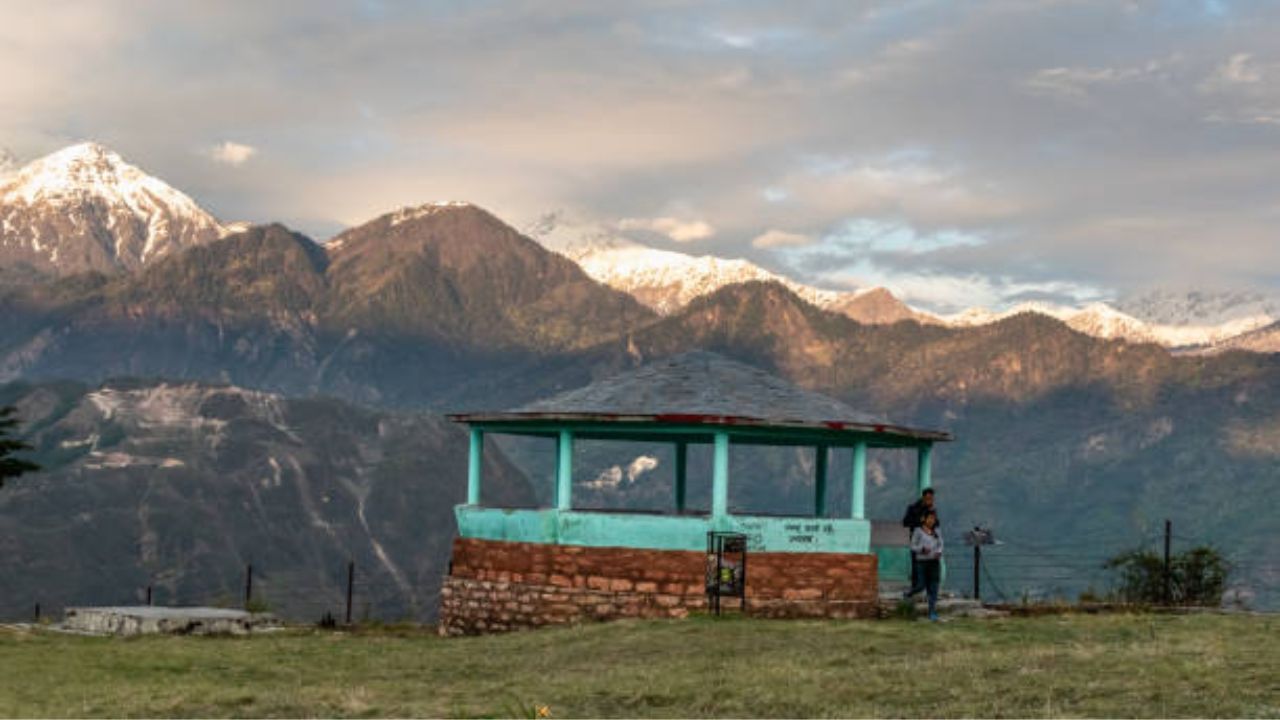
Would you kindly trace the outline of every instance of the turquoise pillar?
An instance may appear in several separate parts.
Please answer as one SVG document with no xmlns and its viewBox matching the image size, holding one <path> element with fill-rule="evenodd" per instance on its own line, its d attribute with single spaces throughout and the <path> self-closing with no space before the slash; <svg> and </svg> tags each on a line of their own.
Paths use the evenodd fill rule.
<svg viewBox="0 0 1280 720">
<path fill-rule="evenodd" d="M 479 505 L 482 473 L 483 449 L 484 432 L 473 427 L 470 432 L 467 501 L 467 505 Z"/>
<path fill-rule="evenodd" d="M 557 451 L 557 466 L 555 502 L 557 510 L 569 510 L 571 506 L 572 477 L 573 437 L 572 431 L 562 430 L 559 433 Z"/>
<path fill-rule="evenodd" d="M 816 517 L 823 517 L 826 513 L 827 478 L 828 460 L 828 446 L 820 445 L 815 448 L 815 476 L 814 481 L 815 492 L 814 513 Z"/>
<path fill-rule="evenodd" d="M 687 485 L 687 455 L 688 447 L 686 442 L 678 442 L 675 449 L 675 501 L 677 513 L 683 513 L 686 509 Z"/>
<path fill-rule="evenodd" d="M 917 494 L 921 493 L 926 489 L 931 487 L 931 468 L 932 444 L 925 444 L 918 447 L 917 482 Z"/>
<path fill-rule="evenodd" d="M 865 441 L 859 441 L 853 446 L 852 458 L 851 517 L 855 519 L 865 519 L 865 494 L 867 445 Z"/>
<path fill-rule="evenodd" d="M 728 513 L 729 452 L 729 435 L 725 432 L 717 432 L 714 436 L 714 444 L 712 498 L 711 508 L 713 524 L 722 528 Z"/>
</svg>

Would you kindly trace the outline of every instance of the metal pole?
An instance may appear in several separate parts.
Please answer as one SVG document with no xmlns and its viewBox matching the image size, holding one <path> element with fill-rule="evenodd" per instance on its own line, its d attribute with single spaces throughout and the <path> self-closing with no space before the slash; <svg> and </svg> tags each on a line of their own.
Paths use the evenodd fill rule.
<svg viewBox="0 0 1280 720">
<path fill-rule="evenodd" d="M 246 565 L 246 567 L 244 601 L 244 609 L 248 610 L 250 604 L 252 592 L 252 584 L 253 568 L 251 563 Z"/>
<path fill-rule="evenodd" d="M 973 598 L 980 601 L 980 575 L 981 553 L 981 545 L 976 543 L 973 547 L 974 551 L 973 589 Z"/>
<path fill-rule="evenodd" d="M 1163 573 L 1163 591 L 1164 603 L 1167 605 L 1172 604 L 1171 563 L 1171 520 L 1166 519 L 1165 523 L 1164 542 Z"/>
<path fill-rule="evenodd" d="M 345 624 L 350 625 L 352 621 L 352 610 L 353 588 L 354 574 L 355 564 L 353 560 L 348 563 L 347 591 L 346 596 L 345 619 Z"/>
<path fill-rule="evenodd" d="M 36 602 L 34 606 L 34 621 L 39 624 L 41 617 L 41 606 L 39 602 Z"/>
<path fill-rule="evenodd" d="M 687 462 L 688 446 L 686 442 L 682 441 L 676 444 L 675 452 L 676 456 L 676 470 L 675 484 L 676 506 L 677 512 L 683 514 L 686 508 L 687 496 Z"/>
<path fill-rule="evenodd" d="M 153 606 L 153 589 L 151 585 L 146 586 L 146 606 Z"/>
<path fill-rule="evenodd" d="M 826 515 L 828 449 L 827 445 L 818 445 L 815 449 L 815 497 L 814 502 L 815 516 L 820 518 Z"/>
</svg>

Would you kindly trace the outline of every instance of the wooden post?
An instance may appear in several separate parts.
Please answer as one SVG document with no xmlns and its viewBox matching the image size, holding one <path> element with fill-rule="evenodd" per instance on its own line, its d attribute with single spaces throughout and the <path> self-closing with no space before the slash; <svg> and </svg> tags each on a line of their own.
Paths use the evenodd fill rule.
<svg viewBox="0 0 1280 720">
<path fill-rule="evenodd" d="M 252 595 L 252 586 L 253 568 L 251 563 L 246 565 L 244 600 L 244 609 L 248 611 Z"/>
<path fill-rule="evenodd" d="M 1165 523 L 1164 540 L 1163 569 L 1163 596 L 1164 604 L 1168 605 L 1172 604 L 1171 549 L 1171 520 L 1166 519 Z"/>
<path fill-rule="evenodd" d="M 146 606 L 153 606 L 153 588 L 151 584 L 146 587 Z"/>
<path fill-rule="evenodd" d="M 352 559 L 348 564 L 347 584 L 346 593 L 345 620 L 345 625 L 350 625 L 352 621 L 352 610 L 353 588 L 355 563 Z"/>
</svg>

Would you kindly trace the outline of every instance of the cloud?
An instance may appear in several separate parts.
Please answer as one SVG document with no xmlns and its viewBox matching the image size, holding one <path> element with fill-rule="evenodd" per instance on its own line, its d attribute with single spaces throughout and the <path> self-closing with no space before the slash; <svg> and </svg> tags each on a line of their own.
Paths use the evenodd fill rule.
<svg viewBox="0 0 1280 720">
<path fill-rule="evenodd" d="M 812 243 L 813 239 L 806 235 L 787 232 L 775 229 L 771 229 L 753 238 L 751 245 L 757 248 L 775 248 L 804 246 Z"/>
<path fill-rule="evenodd" d="M 259 152 L 256 147 L 231 141 L 225 141 L 209 149 L 208 156 L 215 162 L 235 167 L 241 166 Z"/>
<path fill-rule="evenodd" d="M 865 253 L 881 279 L 906 278 L 922 296 L 925 282 L 998 300 L 1053 282 L 1114 292 L 1173 281 L 1270 287 L 1280 284 L 1280 246 L 1274 242 L 1280 123 L 1280 6 L 1264 3 L 973 2 L 862 0 L 849 3 L 515 3 L 498 10 L 484 3 L 339 3 L 175 4 L 104 1 L 0 5 L 0 141 L 22 157 L 36 157 L 77 139 L 93 137 L 187 192 L 220 216 L 286 222 L 316 234 L 440 196 L 472 200 L 520 228 L 554 207 L 592 227 L 619 228 L 619 219 L 656 246 L 698 241 L 700 252 L 746 258 L 813 283 L 857 270 L 857 253 Z M 251 158 L 254 173 L 213 173 L 208 152 L 191 152 L 231 133 L 271 147 Z M 815 239 L 806 246 L 758 247 L 774 230 Z M 828 252 L 829 265 L 791 264 L 788 253 L 803 250 Z M 874 240 L 858 221 L 899 229 Z"/>
<path fill-rule="evenodd" d="M 1215 78 L 1219 82 L 1229 84 L 1252 84 L 1260 82 L 1263 78 L 1262 72 L 1253 61 L 1253 56 L 1248 53 L 1238 53 L 1233 55 L 1218 68 Z"/>
<path fill-rule="evenodd" d="M 1168 63 L 1164 60 L 1151 60 L 1142 65 L 1126 67 L 1058 67 L 1039 70 L 1024 82 L 1024 87 L 1032 93 L 1072 100 L 1083 100 L 1096 88 L 1164 78 Z"/>
<path fill-rule="evenodd" d="M 670 217 L 659 217 L 657 218 L 627 218 L 619 221 L 618 226 L 619 230 L 638 230 L 654 232 L 664 235 L 676 242 L 690 242 L 702 240 L 712 237 L 715 233 L 715 228 L 707 222 L 700 220 L 692 220 L 688 221 Z"/>
<path fill-rule="evenodd" d="M 871 262 L 862 262 L 851 268 L 828 274 L 823 278 L 832 286 L 857 288 L 878 286 L 888 288 L 895 296 L 914 306 L 941 313 L 956 313 L 972 307 L 1004 309 L 1018 302 L 1032 300 L 1075 305 L 1109 298 L 1105 290 L 1084 284 L 1062 281 L 1027 282 L 1008 276 L 990 276 L 977 273 L 961 274 L 948 274 L 936 272 L 914 272 L 882 268 Z"/>
</svg>

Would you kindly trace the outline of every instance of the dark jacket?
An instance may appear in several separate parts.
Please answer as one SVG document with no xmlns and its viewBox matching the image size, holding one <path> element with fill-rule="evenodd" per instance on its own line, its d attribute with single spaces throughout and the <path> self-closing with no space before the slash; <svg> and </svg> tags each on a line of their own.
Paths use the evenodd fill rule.
<svg viewBox="0 0 1280 720">
<path fill-rule="evenodd" d="M 922 526 L 922 521 L 924 516 L 930 509 L 921 498 L 907 507 L 902 521 L 902 525 L 907 528 L 909 533 Z M 940 527 L 941 523 L 939 515 L 936 527 Z M 938 515 L 936 507 L 932 509 L 935 515 Z"/>
</svg>

